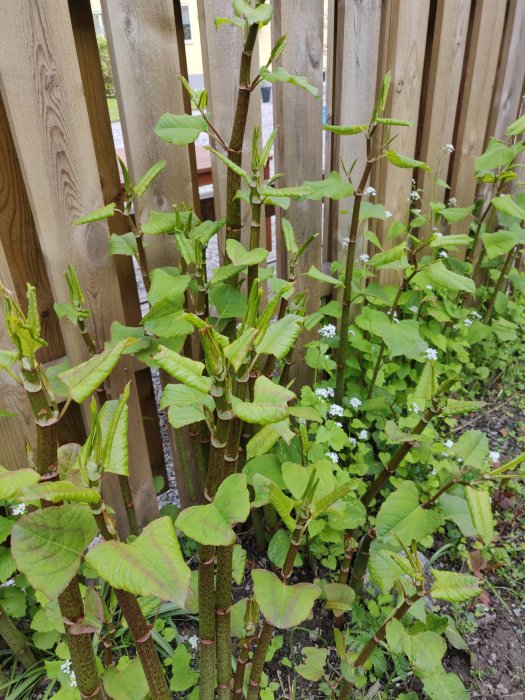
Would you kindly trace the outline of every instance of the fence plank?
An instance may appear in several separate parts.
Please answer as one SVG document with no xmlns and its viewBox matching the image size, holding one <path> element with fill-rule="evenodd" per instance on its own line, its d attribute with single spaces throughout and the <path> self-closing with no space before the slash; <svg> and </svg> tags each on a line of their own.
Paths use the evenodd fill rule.
<svg viewBox="0 0 525 700">
<path fill-rule="evenodd" d="M 168 161 L 167 167 L 156 179 L 142 200 L 144 206 L 143 219 L 147 220 L 148 210 L 171 211 L 173 204 L 193 205 L 194 193 L 188 148 L 166 144 L 153 134 L 153 129 L 159 117 L 166 112 L 180 114 L 185 112 L 182 88 L 178 78 L 181 72 L 176 33 L 173 0 L 151 0 L 147 3 L 131 2 L 127 0 L 103 0 L 102 5 L 104 21 L 110 50 L 128 166 L 132 179 L 136 180 L 144 174 L 149 167 L 162 158 Z M 147 255 L 150 268 L 175 264 L 178 258 L 173 239 L 163 235 L 148 244 Z"/>
<path fill-rule="evenodd" d="M 471 6 L 471 0 L 450 0 L 437 4 L 429 71 L 426 89 L 419 158 L 429 164 L 432 170 L 432 175 L 446 180 L 451 153 L 443 149 L 444 145 L 452 143 L 463 67 Z M 418 169 L 416 176 L 418 187 L 423 188 L 422 205 L 423 211 L 427 211 L 428 202 L 436 199 L 432 192 L 432 176 Z"/>
<path fill-rule="evenodd" d="M 199 22 L 205 85 L 208 95 L 208 101 L 213 123 L 223 138 L 228 142 L 234 117 L 238 86 L 239 67 L 242 50 L 242 33 L 237 27 L 223 25 L 219 29 L 215 28 L 214 17 L 232 16 L 231 3 L 227 0 L 198 0 Z M 212 172 L 214 187 L 215 217 L 219 219 L 225 217 L 226 201 L 226 166 L 212 157 Z M 260 91 L 256 90 L 251 96 L 243 153 L 243 167 L 249 167 L 251 154 L 251 139 L 254 126 L 261 122 L 261 104 Z M 259 50 L 256 42 L 252 59 L 252 79 L 259 67 Z M 210 141 L 213 147 L 222 152 L 222 150 L 216 139 L 211 136 Z M 222 256 L 224 235 L 219 240 L 220 251 Z"/>
<path fill-rule="evenodd" d="M 382 0 L 337 0 L 336 5 L 337 18 L 334 41 L 336 48 L 333 65 L 333 124 L 367 124 L 370 119 L 375 99 L 378 63 Z M 341 159 L 348 169 L 353 162 L 357 161 L 353 171 L 354 183 L 360 179 L 366 159 L 366 145 L 363 136 L 343 137 L 332 135 L 331 168 L 338 170 L 344 178 Z M 353 197 L 337 202 L 329 202 L 330 227 L 332 234 L 332 252 L 334 259 L 338 258 L 342 239 L 348 237 L 349 221 L 348 216 L 340 217 L 339 210 L 348 210 L 352 207 Z M 358 252 L 365 252 L 359 240 L 357 246 Z"/>
<path fill-rule="evenodd" d="M 1 0 L 0 5 L 4 18 L 1 28 L 0 55 L 1 87 L 28 194 L 54 297 L 61 302 L 68 297 L 63 272 L 69 262 L 75 265 L 92 313 L 93 330 L 99 346 L 108 337 L 110 324 L 115 320 L 125 321 L 113 260 L 108 256 L 108 229 L 104 221 L 78 227 L 71 224 L 75 218 L 102 205 L 100 183 L 66 0 L 45 0 L 19 3 L 16 12 L 10 12 L 8 0 Z M 131 481 L 142 521 L 157 513 L 142 420 L 130 361 L 124 360 L 111 376 L 112 396 L 121 391 L 127 381 L 131 379 L 130 428 Z M 86 359 L 86 353 L 77 329 L 64 323 L 63 330 L 67 353 L 74 363 Z"/>
<path fill-rule="evenodd" d="M 470 45 L 468 52 L 465 79 L 461 92 L 461 98 L 458 110 L 459 118 L 455 139 L 456 151 L 453 158 L 450 195 L 456 198 L 460 207 L 472 204 L 477 186 L 474 177 L 474 159 L 481 154 L 484 146 L 488 119 L 489 115 L 505 17 L 506 3 L 480 0 L 475 6 Z M 465 232 L 468 222 L 461 222 L 452 227 L 453 232 Z"/>
</svg>

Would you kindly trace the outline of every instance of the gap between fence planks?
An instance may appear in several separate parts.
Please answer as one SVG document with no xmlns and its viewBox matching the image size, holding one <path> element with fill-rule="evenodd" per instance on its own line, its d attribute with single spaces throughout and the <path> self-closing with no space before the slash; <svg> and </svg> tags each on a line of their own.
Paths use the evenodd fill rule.
<svg viewBox="0 0 525 700">
<path fill-rule="evenodd" d="M 114 320 L 125 321 L 114 263 L 109 254 L 107 223 L 100 221 L 77 228 L 71 223 L 75 218 L 102 205 L 100 183 L 68 9 L 67 0 L 42 0 L 38 3 L 20 2 L 15 13 L 9 9 L 7 0 L 1 0 L 0 9 L 4 9 L 0 47 L 0 71 L 2 92 L 21 166 L 54 297 L 58 301 L 66 301 L 68 294 L 63 272 L 69 262 L 75 266 L 93 316 L 92 327 L 99 346 L 109 337 L 109 327 Z M 130 416 L 130 477 L 140 519 L 143 523 L 158 513 L 135 382 L 129 361 L 125 357 L 111 377 L 111 396 L 117 396 L 131 379 Z M 66 322 L 62 325 L 67 354 L 74 364 L 86 359 L 86 352 L 77 328 Z"/>
</svg>

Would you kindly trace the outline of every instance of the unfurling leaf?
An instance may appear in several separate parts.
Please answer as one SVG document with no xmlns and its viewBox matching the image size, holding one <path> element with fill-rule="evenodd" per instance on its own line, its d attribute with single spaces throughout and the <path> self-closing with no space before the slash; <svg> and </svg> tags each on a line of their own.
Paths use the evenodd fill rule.
<svg viewBox="0 0 525 700">
<path fill-rule="evenodd" d="M 293 585 L 284 584 L 273 572 L 257 569 L 251 572 L 254 585 L 254 596 L 265 619 L 276 628 L 287 629 L 297 626 L 306 620 L 311 614 L 315 600 L 320 596 L 321 590 L 319 586 L 307 583 L 301 583 Z"/>
<path fill-rule="evenodd" d="M 317 88 L 309 84 L 306 78 L 292 74 L 291 74 L 282 67 L 274 67 L 273 71 L 271 71 L 265 67 L 260 68 L 260 76 L 265 80 L 267 80 L 272 83 L 285 82 L 292 84 L 305 90 L 311 94 L 317 99 L 319 98 L 319 92 Z"/>
<path fill-rule="evenodd" d="M 490 496 L 489 492 L 485 490 L 475 489 L 469 486 L 465 487 L 465 495 L 475 530 L 487 546 L 491 544 L 494 538 L 494 527 Z"/>
<path fill-rule="evenodd" d="M 127 340 L 123 340 L 113 345 L 109 346 L 102 352 L 96 355 L 85 362 L 59 375 L 59 379 L 67 386 L 69 394 L 77 403 L 81 403 L 93 393 L 105 380 L 116 365 L 127 344 Z"/>
<path fill-rule="evenodd" d="M 84 216 L 77 219 L 73 222 L 76 225 L 81 225 L 94 222 L 112 217 L 115 212 L 116 203 L 112 202 L 103 207 L 96 210 Z"/>
<path fill-rule="evenodd" d="M 161 345 L 159 351 L 155 357 L 155 360 L 161 368 L 180 382 L 191 388 L 204 393 L 208 392 L 212 384 L 212 379 L 202 376 L 204 369 L 204 364 L 185 357 Z"/>
<path fill-rule="evenodd" d="M 446 571 L 440 571 L 436 569 L 432 569 L 432 574 L 434 578 L 430 594 L 433 598 L 454 603 L 465 601 L 477 596 L 481 593 L 479 586 L 479 581 L 475 576 Z"/>
<path fill-rule="evenodd" d="M 167 160 L 161 160 L 156 163 L 152 166 L 147 171 L 134 186 L 133 189 L 137 197 L 142 197 L 152 182 L 158 174 L 164 170 L 167 164 Z"/>
</svg>

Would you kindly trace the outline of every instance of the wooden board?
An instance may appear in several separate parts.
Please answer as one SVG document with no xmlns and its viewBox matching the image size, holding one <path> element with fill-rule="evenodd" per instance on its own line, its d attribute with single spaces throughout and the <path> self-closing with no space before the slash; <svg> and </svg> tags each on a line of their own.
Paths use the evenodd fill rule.
<svg viewBox="0 0 525 700">
<path fill-rule="evenodd" d="M 198 0 L 199 22 L 205 84 L 208 94 L 209 109 L 212 115 L 212 122 L 225 141 L 229 141 L 236 105 L 240 59 L 242 51 L 242 33 L 237 27 L 224 25 L 216 30 L 214 22 L 214 17 L 227 17 L 233 14 L 230 0 Z M 256 90 L 251 96 L 243 152 L 243 167 L 249 168 L 251 155 L 251 142 L 254 125 L 261 124 L 261 104 L 260 91 Z M 225 217 L 226 197 L 226 166 L 213 157 L 212 164 L 214 191 L 215 217 L 221 218 Z M 256 43 L 252 59 L 252 79 L 259 69 L 259 51 Z M 224 252 L 224 234 L 219 239 L 219 250 L 222 258 Z M 221 150 L 216 138 L 210 138 L 211 143 L 216 150 Z"/>
<path fill-rule="evenodd" d="M 151 0 L 147 2 L 130 2 L 126 0 L 103 0 L 102 5 L 104 22 L 107 34 L 119 107 L 128 167 L 133 181 L 137 181 L 155 162 L 164 159 L 168 161 L 167 167 L 156 179 L 141 201 L 144 207 L 142 218 L 146 222 L 149 210 L 171 211 L 173 204 L 193 205 L 194 193 L 188 148 L 167 144 L 153 134 L 153 129 L 160 116 L 167 112 L 181 114 L 185 112 L 182 87 L 178 77 L 181 71 L 178 49 L 173 0 Z M 147 257 L 150 268 L 176 264 L 178 258 L 173 239 L 164 235 L 148 242 Z"/>
<path fill-rule="evenodd" d="M 71 224 L 77 217 L 101 206 L 103 202 L 98 171 L 68 9 L 67 0 L 47 0 L 19 3 L 16 12 L 10 11 L 8 0 L 1 0 L 0 5 L 4 18 L 1 29 L 0 52 L 0 78 L 3 97 L 19 159 L 54 297 L 59 302 L 67 300 L 67 287 L 63 274 L 68 262 L 75 266 L 92 312 L 92 330 L 99 346 L 108 338 L 110 325 L 114 320 L 125 321 L 114 262 L 109 256 L 108 229 L 104 221 L 78 227 Z M 157 513 L 143 425 L 131 363 L 125 358 L 111 376 L 111 395 L 116 396 L 131 379 L 130 428 L 131 480 L 134 494 L 141 505 L 139 515 L 143 522 Z M 86 352 L 77 329 L 65 321 L 62 326 L 67 353 L 74 364 L 86 360 Z"/>
<path fill-rule="evenodd" d="M 416 171 L 417 186 L 423 189 L 421 209 L 428 210 L 428 202 L 444 197 L 444 189 L 433 188 L 432 179 L 438 177 L 446 180 L 450 161 L 450 153 L 444 149 L 444 145 L 453 143 L 458 101 L 460 90 L 471 6 L 471 0 L 450 0 L 437 3 L 433 34 L 429 72 L 425 88 L 425 97 L 420 149 L 418 157 L 430 166 L 433 177 L 421 170 Z"/>
<path fill-rule="evenodd" d="M 453 158 L 450 195 L 456 198 L 459 206 L 468 206 L 473 203 L 476 190 L 476 183 L 474 177 L 474 159 L 482 153 L 486 138 L 487 123 L 489 116 L 505 18 L 506 3 L 487 0 L 479 0 L 475 7 L 470 44 L 468 52 L 464 83 L 461 89 L 461 98 L 458 110 L 459 117 L 455 139 L 456 150 Z M 450 229 L 455 233 L 465 232 L 469 222 L 465 221 L 454 225 Z"/>
</svg>

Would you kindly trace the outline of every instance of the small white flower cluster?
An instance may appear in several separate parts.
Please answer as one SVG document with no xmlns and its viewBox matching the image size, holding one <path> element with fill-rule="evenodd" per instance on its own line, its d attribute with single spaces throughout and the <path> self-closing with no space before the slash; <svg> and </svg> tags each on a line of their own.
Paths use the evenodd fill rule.
<svg viewBox="0 0 525 700">
<path fill-rule="evenodd" d="M 390 218 L 392 217 L 392 213 L 388 210 L 385 210 L 385 218 Z"/>
<path fill-rule="evenodd" d="M 337 427 L 341 428 L 343 427 L 341 422 L 337 421 L 334 421 L 334 423 Z"/>
<path fill-rule="evenodd" d="M 356 446 L 357 444 L 357 439 L 354 437 L 349 437 L 349 441 L 352 446 Z"/>
<path fill-rule="evenodd" d="M 418 313 L 419 308 L 415 305 L 411 305 L 413 306 L 409 307 L 409 311 L 411 311 L 413 313 Z"/>
<path fill-rule="evenodd" d="M 433 289 L 432 285 L 428 284 L 426 285 L 426 289 L 432 290 Z"/>
<path fill-rule="evenodd" d="M 333 452 L 328 452 L 327 454 L 326 452 L 326 457 L 328 457 L 333 463 L 338 464 L 339 460 L 339 457 L 337 453 Z"/>
<path fill-rule="evenodd" d="M 414 209 L 416 208 L 412 209 L 412 212 L 417 215 L 419 216 L 421 213 L 421 209 Z"/>
<path fill-rule="evenodd" d="M 343 248 L 347 248 L 349 244 L 349 239 L 350 238 L 346 237 L 342 239 L 341 243 Z"/>
<path fill-rule="evenodd" d="M 376 195 L 376 191 L 372 186 L 368 186 L 364 191 L 364 195 L 366 195 L 370 197 L 375 197 Z"/>
<path fill-rule="evenodd" d="M 450 449 L 451 448 L 454 446 L 454 441 L 450 439 L 447 439 L 444 443 L 446 447 Z"/>
<path fill-rule="evenodd" d="M 306 425 L 306 419 L 304 418 L 297 418 L 297 423 L 300 425 Z"/>
<path fill-rule="evenodd" d="M 348 332 L 348 336 L 355 336 L 355 331 L 353 329 L 349 329 Z"/>
<path fill-rule="evenodd" d="M 467 318 L 463 320 L 464 326 L 471 326 L 473 322 L 472 319 L 468 318 Z"/>
<path fill-rule="evenodd" d="M 443 150 L 450 152 L 448 153 L 453 153 L 455 150 L 454 146 L 451 144 L 445 144 L 443 148 Z"/>
<path fill-rule="evenodd" d="M 8 580 L 1 584 L 0 583 L 0 588 L 4 588 L 11 587 L 15 585 L 15 580 L 13 579 L 8 579 Z"/>
<path fill-rule="evenodd" d="M 432 348 L 427 348 L 425 352 L 426 358 L 432 361 L 436 361 L 438 358 L 438 354 L 436 349 Z"/>
<path fill-rule="evenodd" d="M 370 257 L 368 254 L 362 254 L 358 257 L 361 262 L 366 263 L 369 261 Z"/>
<path fill-rule="evenodd" d="M 448 206 L 451 207 L 457 207 L 457 200 L 455 197 L 451 197 L 448 202 Z"/>
<path fill-rule="evenodd" d="M 331 324 L 326 324 L 326 325 L 320 328 L 319 330 L 319 334 L 321 337 L 328 338 L 334 338 L 336 335 L 337 330 L 335 325 Z"/>
<path fill-rule="evenodd" d="M 415 189 L 412 189 L 410 195 L 410 200 L 413 202 L 417 201 L 421 199 L 419 192 Z"/>
<path fill-rule="evenodd" d="M 339 405 L 334 403 L 335 404 L 331 404 L 328 411 L 329 415 L 333 416 L 342 417 L 344 412 L 344 411 L 343 407 Z"/>
<path fill-rule="evenodd" d="M 439 253 L 439 257 L 443 258 L 444 259 L 448 258 L 448 254 L 445 250 L 441 250 Z"/>
<path fill-rule="evenodd" d="M 489 453 L 489 457 L 492 461 L 495 464 L 499 463 L 501 457 L 500 452 L 496 451 L 490 451 Z"/>
<path fill-rule="evenodd" d="M 480 320 L 482 319 L 482 316 L 477 311 L 473 310 L 470 313 L 470 315 L 474 317 L 475 319 Z"/>
<path fill-rule="evenodd" d="M 367 430 L 364 429 L 359 432 L 358 437 L 361 440 L 368 440 L 369 435 Z"/>
<path fill-rule="evenodd" d="M 349 402 L 352 407 L 357 409 L 358 408 L 360 407 L 362 403 L 360 399 L 359 398 L 354 396 L 355 397 L 351 397 Z"/>
<path fill-rule="evenodd" d="M 397 311 L 393 310 L 393 313 L 391 309 L 386 312 L 388 316 L 392 316 L 392 321 L 395 323 L 399 323 L 399 321 Z"/>
<path fill-rule="evenodd" d="M 70 687 L 77 687 L 77 683 L 75 674 L 71 667 L 71 660 L 67 658 L 60 666 L 60 671 L 65 674 L 69 676 Z"/>
<path fill-rule="evenodd" d="M 16 505 L 11 508 L 11 511 L 12 515 L 16 516 L 20 516 L 25 514 L 26 510 L 26 505 L 25 503 L 21 503 L 17 505 Z"/>
<path fill-rule="evenodd" d="M 420 412 L 420 408 L 416 402 L 413 402 L 410 409 L 409 410 L 416 414 L 417 414 Z"/>
<path fill-rule="evenodd" d="M 318 397 L 326 399 L 331 398 L 335 395 L 335 391 L 332 387 L 328 387 L 322 388 L 323 387 L 315 389 L 315 393 Z"/>
<path fill-rule="evenodd" d="M 197 650 L 199 647 L 199 639 L 197 635 L 193 635 L 188 638 L 188 642 L 190 646 L 193 650 Z"/>
</svg>

